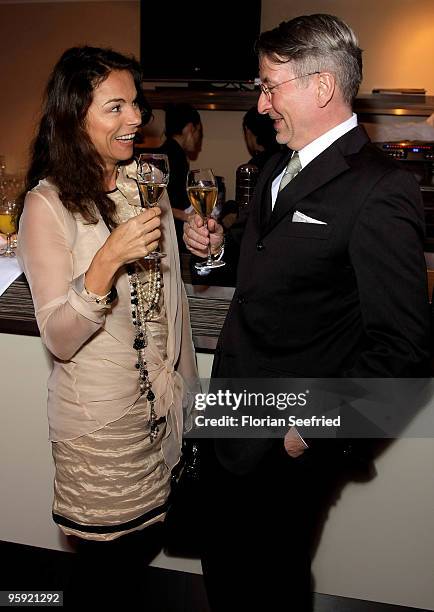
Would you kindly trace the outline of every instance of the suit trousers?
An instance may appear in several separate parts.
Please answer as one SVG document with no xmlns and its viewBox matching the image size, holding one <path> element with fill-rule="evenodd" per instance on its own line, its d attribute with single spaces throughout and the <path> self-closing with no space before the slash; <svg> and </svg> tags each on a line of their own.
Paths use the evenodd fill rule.
<svg viewBox="0 0 434 612">
<path fill-rule="evenodd" d="M 312 611 L 311 562 L 311 548 L 321 523 L 327 497 L 337 469 L 319 457 L 308 449 L 300 458 L 292 459 L 285 453 L 282 440 L 276 440 L 271 449 L 256 468 L 246 475 L 235 475 L 224 469 L 219 463 L 210 445 L 203 454 L 202 467 L 205 506 L 203 510 L 203 543 L 202 562 L 205 582 L 212 612 L 268 610 L 275 612 L 308 612 Z"/>
</svg>

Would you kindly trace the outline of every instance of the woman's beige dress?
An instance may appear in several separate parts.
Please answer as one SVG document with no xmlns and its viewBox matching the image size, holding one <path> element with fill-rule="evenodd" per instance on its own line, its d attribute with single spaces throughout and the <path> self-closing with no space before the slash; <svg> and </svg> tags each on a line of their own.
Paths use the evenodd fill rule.
<svg viewBox="0 0 434 612">
<path fill-rule="evenodd" d="M 79 216 L 68 213 L 61 204 L 56 189 L 47 181 L 42 181 L 28 196 L 20 225 L 20 257 L 31 288 L 41 337 L 53 355 L 53 371 L 49 380 L 49 421 L 55 467 L 53 517 L 64 533 L 94 540 L 108 540 L 161 520 L 167 508 L 171 469 L 179 459 L 183 414 L 191 399 L 197 380 L 185 294 L 180 276 L 176 238 L 168 198 L 162 199 L 162 249 L 169 255 L 161 261 L 163 284 L 158 311 L 146 322 L 148 345 L 146 351 L 149 375 L 155 395 L 159 430 L 157 438 L 151 441 L 149 404 L 139 392 L 136 351 L 132 348 L 134 340 L 129 286 L 126 271 L 122 270 L 116 280 L 118 299 L 111 307 L 93 303 L 85 291 L 83 278 L 93 256 L 108 236 L 108 231 L 101 219 L 96 225 L 86 225 Z M 140 212 L 140 201 L 135 180 L 135 164 L 120 169 L 117 184 L 118 189 L 110 195 L 115 201 L 120 222 Z M 139 268 L 140 282 L 147 283 L 150 272 L 146 264 Z"/>
</svg>

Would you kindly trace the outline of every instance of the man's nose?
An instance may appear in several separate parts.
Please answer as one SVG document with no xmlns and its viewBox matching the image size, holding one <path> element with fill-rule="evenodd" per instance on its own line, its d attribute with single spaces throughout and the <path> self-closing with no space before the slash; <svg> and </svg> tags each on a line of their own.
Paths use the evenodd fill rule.
<svg viewBox="0 0 434 612">
<path fill-rule="evenodd" d="M 272 108 L 271 102 L 268 98 L 268 97 L 265 93 L 261 91 L 258 101 L 257 106 L 258 112 L 261 114 L 267 114 L 270 109 Z"/>
</svg>

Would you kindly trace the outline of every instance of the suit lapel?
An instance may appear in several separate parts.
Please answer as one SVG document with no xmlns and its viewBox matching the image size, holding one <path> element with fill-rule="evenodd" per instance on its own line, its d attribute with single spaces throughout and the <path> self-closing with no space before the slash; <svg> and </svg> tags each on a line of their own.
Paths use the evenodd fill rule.
<svg viewBox="0 0 434 612">
<path fill-rule="evenodd" d="M 294 210 L 297 203 L 318 189 L 344 172 L 348 170 L 349 166 L 346 156 L 356 152 L 370 140 L 363 127 L 358 126 L 333 143 L 304 168 L 278 195 L 269 223 L 265 228 L 264 235 L 268 233 L 285 217 Z"/>
<path fill-rule="evenodd" d="M 252 201 L 255 212 L 255 222 L 258 228 L 264 228 L 268 223 L 271 216 L 271 188 L 273 180 L 281 173 L 286 166 L 292 154 L 292 151 L 288 151 L 283 154 L 275 155 L 265 167 L 259 178 L 255 191 L 256 207 Z"/>
</svg>

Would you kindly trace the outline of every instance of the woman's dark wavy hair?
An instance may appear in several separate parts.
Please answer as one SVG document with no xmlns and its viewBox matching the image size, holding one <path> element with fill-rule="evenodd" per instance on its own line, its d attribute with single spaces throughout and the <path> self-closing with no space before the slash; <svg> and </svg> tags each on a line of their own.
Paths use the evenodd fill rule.
<svg viewBox="0 0 434 612">
<path fill-rule="evenodd" d="M 104 162 L 96 150 L 86 130 L 85 124 L 87 112 L 92 101 L 94 89 L 109 76 L 112 71 L 127 70 L 133 77 L 137 92 L 137 102 L 142 114 L 142 125 L 146 124 L 152 116 L 151 109 L 143 94 L 141 69 L 137 61 L 112 50 L 85 46 L 71 48 L 65 51 L 53 70 L 46 89 L 42 116 L 37 133 L 31 147 L 31 160 L 25 183 L 25 190 L 18 199 L 17 223 L 21 215 L 26 192 L 36 186 L 41 179 L 49 178 L 59 190 L 60 199 L 67 210 L 73 213 L 80 213 L 88 223 L 97 223 L 96 209 L 110 228 L 116 226 L 115 205 L 105 192 L 104 177 Z"/>
</svg>

